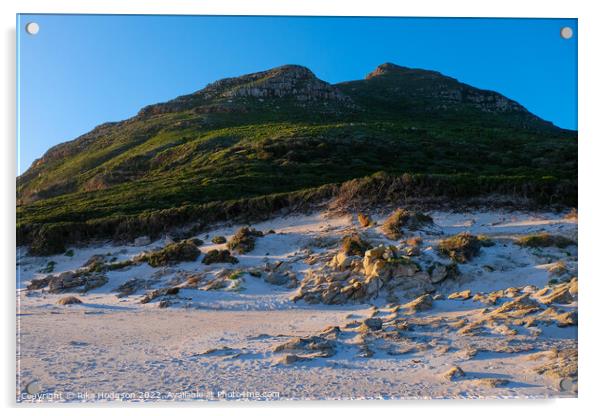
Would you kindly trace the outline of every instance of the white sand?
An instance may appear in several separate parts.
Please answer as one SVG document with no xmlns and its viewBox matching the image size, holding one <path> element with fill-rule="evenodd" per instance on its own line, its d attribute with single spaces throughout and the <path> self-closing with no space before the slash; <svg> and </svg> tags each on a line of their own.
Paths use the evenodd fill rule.
<svg viewBox="0 0 602 416">
<path fill-rule="evenodd" d="M 378 349 L 372 358 L 356 358 L 357 348 L 350 337 L 341 339 L 334 356 L 286 365 L 276 364 L 278 357 L 271 349 L 292 337 L 313 335 L 330 325 L 340 325 L 371 315 L 374 304 L 385 314 L 385 299 L 375 299 L 368 304 L 334 306 L 293 303 L 288 298 L 297 290 L 273 285 L 245 274 L 242 291 L 182 289 L 170 308 L 159 309 L 156 302 L 140 304 L 144 289 L 124 299 L 115 297 L 115 289 L 130 278 L 157 276 L 155 287 L 163 287 L 182 273 L 218 273 L 222 268 L 243 269 L 281 260 L 290 262 L 299 274 L 311 267 L 302 261 L 302 249 L 316 237 L 337 239 L 358 225 L 351 217 L 330 217 L 323 213 L 285 217 L 252 225 L 263 232 L 272 229 L 277 232 L 258 239 L 253 252 L 238 256 L 240 264 L 205 266 L 199 261 L 154 269 L 146 264 L 107 273 L 109 283 L 86 294 L 77 294 L 83 305 L 59 306 L 56 301 L 66 295 L 18 289 L 18 364 L 17 395 L 34 379 L 43 387 L 40 397 L 22 397 L 32 401 L 161 400 L 422 398 L 433 397 L 539 397 L 575 395 L 558 389 L 557 383 L 531 371 L 541 362 L 527 359 L 533 352 L 576 346 L 577 327 L 543 327 L 537 336 L 526 330 L 513 338 L 511 344 L 529 344 L 533 349 L 521 352 L 492 352 L 494 346 L 508 341 L 502 335 L 469 337 L 438 329 L 435 325 L 416 326 L 409 341 L 451 346 L 447 353 L 432 348 L 396 355 Z M 518 236 L 544 230 L 576 238 L 577 222 L 552 213 L 493 212 L 456 213 L 432 212 L 436 226 L 428 233 L 420 233 L 425 240 L 425 256 L 439 257 L 430 247 L 443 235 L 467 231 L 490 236 L 497 245 L 481 249 L 481 254 L 469 263 L 459 266 L 463 276 L 458 282 L 444 282 L 437 291 L 445 295 L 463 289 L 487 292 L 510 287 L 545 286 L 549 279 L 548 268 L 561 259 L 576 273 L 576 248 L 523 249 L 511 242 Z M 75 256 L 29 257 L 21 254 L 18 260 L 18 288 L 23 288 L 50 261 L 56 261 L 55 272 L 77 269 L 92 255 L 109 253 L 119 261 L 164 244 L 163 240 L 146 247 L 106 245 L 74 249 Z M 420 314 L 417 319 L 440 317 L 474 319 L 484 306 L 475 301 L 436 300 L 434 309 Z M 206 242 L 201 251 L 217 248 L 209 242 L 214 235 L 231 236 L 239 226 L 224 226 L 198 236 Z M 440 376 L 453 362 L 467 373 L 460 381 L 447 381 Z M 483 387 L 475 381 L 482 378 L 502 378 L 510 381 L 503 387 Z M 372 242 L 390 243 L 377 228 L 371 231 Z M 465 357 L 465 350 L 473 348 L 480 351 L 474 357 Z M 219 350 L 210 354 L 202 353 L 214 347 Z M 316 252 L 328 250 L 312 248 Z"/>
</svg>

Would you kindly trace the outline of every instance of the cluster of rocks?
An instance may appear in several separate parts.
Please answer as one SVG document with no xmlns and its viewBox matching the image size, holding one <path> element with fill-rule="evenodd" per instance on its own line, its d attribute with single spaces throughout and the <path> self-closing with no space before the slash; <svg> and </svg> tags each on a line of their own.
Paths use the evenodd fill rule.
<svg viewBox="0 0 602 416">
<path fill-rule="evenodd" d="M 405 296 L 410 298 L 434 291 L 433 280 L 430 274 L 421 270 L 420 266 L 409 257 L 400 253 L 399 249 L 394 246 L 380 246 L 368 249 L 361 255 L 360 243 L 351 246 L 346 245 L 325 265 L 308 271 L 297 293 L 292 297 L 292 301 L 304 300 L 309 303 L 341 304 L 348 302 L 362 302 L 377 296 L 381 293 L 386 293 L 392 300 L 395 291 L 402 291 Z M 435 280 L 440 283 L 451 271 L 444 266 L 436 269 Z"/>
<path fill-rule="evenodd" d="M 102 286 L 108 282 L 108 278 L 102 273 L 95 272 L 92 265 L 87 267 L 83 267 L 73 271 L 66 271 L 47 275 L 41 278 L 33 279 L 27 287 L 27 290 L 37 290 L 47 288 L 49 293 L 78 292 L 85 292 Z"/>
<path fill-rule="evenodd" d="M 236 78 L 221 80 L 209 85 L 206 89 L 206 94 L 212 94 L 213 90 L 222 91 L 223 97 L 247 97 L 262 98 L 291 96 L 300 101 L 321 100 L 350 101 L 347 97 L 342 94 L 337 88 L 319 79 L 306 67 L 294 65 L 286 65 L 268 71 L 251 74 Z"/>
<path fill-rule="evenodd" d="M 531 328 L 553 325 L 560 327 L 575 326 L 578 322 L 576 309 L 567 307 L 577 300 L 577 279 L 575 278 L 568 282 L 539 289 L 529 286 L 522 288 L 510 288 L 489 293 L 478 293 L 473 296 L 469 291 L 456 292 L 450 295 L 448 299 L 466 300 L 472 297 L 473 301 L 482 303 L 487 306 L 475 320 L 459 320 L 452 326 L 462 335 L 472 336 L 481 335 L 489 331 L 511 336 L 516 335 L 518 327 Z"/>
</svg>

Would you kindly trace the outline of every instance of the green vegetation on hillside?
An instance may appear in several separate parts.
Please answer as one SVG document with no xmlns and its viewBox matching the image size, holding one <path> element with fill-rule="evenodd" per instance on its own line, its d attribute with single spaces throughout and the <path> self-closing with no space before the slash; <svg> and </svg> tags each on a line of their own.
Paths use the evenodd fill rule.
<svg viewBox="0 0 602 416">
<path fill-rule="evenodd" d="M 238 210 L 255 209 L 257 214 L 243 213 L 248 216 L 263 216 L 292 203 L 333 196 L 340 183 L 361 177 L 374 185 L 374 173 L 385 172 L 392 190 L 406 192 L 396 197 L 428 194 L 458 198 L 501 192 L 531 198 L 539 202 L 576 205 L 577 153 L 577 133 L 560 129 L 528 113 L 522 106 L 496 93 L 478 90 L 437 73 L 384 65 L 367 79 L 331 86 L 315 78 L 311 72 L 300 67 L 285 67 L 215 83 L 196 93 L 143 109 L 136 117 L 117 123 L 106 123 L 76 140 L 54 147 L 17 180 L 17 224 L 20 244 L 33 244 L 33 250 L 42 253 L 64 251 L 64 243 L 100 237 L 129 238 L 139 232 L 154 234 L 185 222 L 203 224 L 244 214 Z M 401 190 L 393 178 L 401 177 L 415 178 L 413 183 Z"/>
</svg>

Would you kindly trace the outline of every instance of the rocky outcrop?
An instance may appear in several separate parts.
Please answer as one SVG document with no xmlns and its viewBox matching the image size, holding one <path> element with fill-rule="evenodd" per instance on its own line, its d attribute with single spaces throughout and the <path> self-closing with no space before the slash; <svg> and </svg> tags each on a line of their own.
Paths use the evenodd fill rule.
<svg viewBox="0 0 602 416">
<path fill-rule="evenodd" d="M 338 304 L 348 302 L 364 301 L 384 292 L 399 291 L 409 298 L 416 297 L 434 290 L 430 277 L 427 272 L 422 272 L 417 264 L 411 261 L 408 257 L 402 256 L 394 246 L 387 247 L 382 245 L 365 251 L 363 257 L 354 255 L 348 256 L 344 249 L 338 252 L 328 264 L 316 269 L 311 269 L 303 280 L 297 293 L 291 299 L 297 301 L 302 299 L 310 303 Z"/>
</svg>

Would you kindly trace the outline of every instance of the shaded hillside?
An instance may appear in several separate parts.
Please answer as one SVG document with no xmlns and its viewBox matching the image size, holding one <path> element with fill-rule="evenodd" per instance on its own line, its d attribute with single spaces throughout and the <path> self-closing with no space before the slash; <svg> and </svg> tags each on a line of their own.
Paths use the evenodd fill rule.
<svg viewBox="0 0 602 416">
<path fill-rule="evenodd" d="M 53 147 L 17 180 L 18 220 L 21 242 L 31 242 L 40 232 L 65 223 L 76 224 L 92 221 L 100 227 L 99 236 L 114 235 L 114 222 L 175 208 L 301 191 L 370 175 L 381 170 L 397 176 L 405 173 L 486 178 L 490 181 L 577 181 L 577 132 L 560 129 L 530 113 L 519 104 L 495 92 L 480 90 L 436 72 L 383 64 L 362 80 L 332 85 L 320 80 L 307 68 L 291 65 L 215 82 L 197 92 L 163 103 L 145 107 L 135 116 L 125 121 L 104 124 L 77 139 Z M 572 203 L 572 195 L 560 202 Z"/>
</svg>

